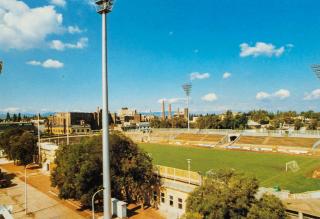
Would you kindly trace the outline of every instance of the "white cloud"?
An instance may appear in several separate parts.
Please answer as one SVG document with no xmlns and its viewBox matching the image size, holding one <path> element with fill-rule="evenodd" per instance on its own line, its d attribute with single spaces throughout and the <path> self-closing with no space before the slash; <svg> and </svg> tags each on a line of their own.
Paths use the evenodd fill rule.
<svg viewBox="0 0 320 219">
<path fill-rule="evenodd" d="M 74 44 L 68 43 L 63 43 L 63 42 L 59 40 L 55 40 L 51 41 L 50 46 L 51 49 L 56 49 L 54 50 L 62 51 L 68 48 L 69 49 L 82 49 L 86 47 L 88 42 L 88 38 L 82 37 L 84 38 L 80 38 L 78 42 Z"/>
<path fill-rule="evenodd" d="M 223 75 L 223 79 L 227 79 L 227 78 L 231 77 L 232 74 L 228 72 L 225 72 Z"/>
<path fill-rule="evenodd" d="M 285 47 L 292 48 L 294 47 L 294 45 L 290 43 L 285 45 L 287 46 Z"/>
<path fill-rule="evenodd" d="M 205 95 L 201 98 L 203 101 L 209 102 L 212 102 L 218 99 L 217 95 L 214 93 L 209 93 Z"/>
<path fill-rule="evenodd" d="M 96 5 L 94 0 L 85 0 L 86 3 L 93 7 L 97 6 Z"/>
<path fill-rule="evenodd" d="M 287 98 L 290 97 L 290 91 L 289 91 L 285 89 L 281 89 L 271 94 L 263 91 L 257 93 L 256 95 L 256 99 L 259 100 L 265 100 L 275 98 L 281 99 L 282 100 Z"/>
<path fill-rule="evenodd" d="M 51 0 L 50 3 L 51 4 L 62 7 L 65 7 L 66 3 L 66 1 L 64 0 Z"/>
<path fill-rule="evenodd" d="M 159 103 L 166 102 L 168 100 L 166 98 L 162 98 L 157 101 Z"/>
<path fill-rule="evenodd" d="M 45 68 L 54 68 L 56 69 L 65 67 L 63 66 L 65 65 L 61 62 L 57 60 L 49 59 L 47 59 L 47 60 L 43 62 L 37 61 L 35 60 L 29 61 L 25 64 L 36 66 L 41 66 Z"/>
<path fill-rule="evenodd" d="M 172 98 L 167 100 L 169 101 L 167 102 L 172 103 L 178 103 L 186 101 L 186 98 Z"/>
<path fill-rule="evenodd" d="M 29 6 L 22 1 L 12 0 L 0 0 L 0 28 L 1 32 L 0 37 L 0 49 L 8 50 L 9 49 L 18 49 L 20 50 L 33 48 L 38 47 L 44 42 L 47 36 L 51 34 L 58 33 L 62 28 L 62 23 L 63 19 L 62 14 L 56 13 L 54 6 L 46 6 L 33 8 L 29 8 Z"/>
<path fill-rule="evenodd" d="M 273 44 L 261 42 L 258 42 L 254 45 L 256 46 L 250 46 L 246 43 L 244 43 L 240 44 L 240 50 L 241 48 L 240 57 L 255 56 L 253 57 L 262 56 L 267 56 L 269 57 L 274 56 L 278 57 L 282 55 L 284 53 L 285 49 L 285 47 L 283 46 L 279 48 L 276 48 Z"/>
<path fill-rule="evenodd" d="M 256 95 L 256 99 L 259 100 L 263 100 L 268 99 L 272 96 L 268 93 L 264 92 L 260 91 L 262 92 L 258 92 Z"/>
<path fill-rule="evenodd" d="M 186 98 L 162 98 L 158 100 L 158 103 L 162 103 L 163 101 L 165 102 L 174 104 L 175 103 L 185 102 L 186 100 Z"/>
<path fill-rule="evenodd" d="M 285 89 L 281 89 L 277 91 L 272 95 L 275 97 L 277 97 L 281 99 L 285 99 L 289 97 L 290 97 L 290 91 L 289 91 Z"/>
<path fill-rule="evenodd" d="M 190 74 L 190 79 L 192 80 L 201 79 L 199 80 L 203 79 L 206 79 L 210 77 L 210 74 L 208 73 L 204 73 L 194 72 Z"/>
<path fill-rule="evenodd" d="M 15 113 L 20 111 L 20 108 L 16 107 L 7 107 L 9 108 L 1 109 L 0 111 L 4 112 Z"/>
<path fill-rule="evenodd" d="M 43 64 L 42 63 L 38 61 L 32 60 L 30 62 L 29 60 L 26 64 L 35 66 L 39 66 Z"/>
<path fill-rule="evenodd" d="M 58 40 L 53 40 L 52 42 L 51 40 L 50 47 L 50 48 L 61 51 L 64 50 L 65 46 L 65 45 L 62 41 Z"/>
<path fill-rule="evenodd" d="M 68 29 L 68 33 L 73 34 L 77 33 L 81 33 L 84 31 L 82 30 L 77 26 L 68 26 L 67 31 Z"/>
<path fill-rule="evenodd" d="M 306 93 L 304 97 L 304 100 L 313 100 L 320 99 L 320 89 L 316 89 L 314 90 L 310 93 Z"/>
<path fill-rule="evenodd" d="M 43 67 L 46 68 L 61 68 L 65 65 L 63 63 L 57 60 L 47 59 L 49 60 L 44 61 L 42 64 Z"/>
</svg>

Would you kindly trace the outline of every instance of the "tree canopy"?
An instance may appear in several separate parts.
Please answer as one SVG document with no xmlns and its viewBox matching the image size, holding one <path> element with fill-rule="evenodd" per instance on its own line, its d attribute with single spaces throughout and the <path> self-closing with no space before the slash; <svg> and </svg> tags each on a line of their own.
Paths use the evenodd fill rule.
<svg viewBox="0 0 320 219">
<path fill-rule="evenodd" d="M 55 158 L 56 167 L 52 173 L 51 179 L 52 185 L 58 187 L 60 197 L 66 199 L 72 198 L 81 201 L 83 207 L 87 207 L 91 206 L 91 198 L 94 192 L 102 188 L 102 144 L 101 137 L 95 136 L 85 140 L 78 144 L 61 146 L 56 153 L 56 160 Z M 113 197 L 130 202 L 134 202 L 144 204 L 151 196 L 156 187 L 160 185 L 160 181 L 154 173 L 151 158 L 144 152 L 139 149 L 136 144 L 126 137 L 118 133 L 110 134 L 110 151 L 111 183 L 111 193 Z M 97 196 L 97 200 L 101 203 L 103 197 Z"/>
<path fill-rule="evenodd" d="M 272 195 L 268 195 L 264 194 L 261 198 L 254 203 L 250 209 L 249 214 L 248 212 L 247 218 L 252 219 L 277 219 L 286 218 L 285 208 L 284 207 L 283 203 L 276 197 Z"/>
<path fill-rule="evenodd" d="M 36 139 L 33 133 L 24 130 L 19 128 L 15 128 L 13 129 L 9 129 L 0 135 L 0 148 L 4 150 L 5 154 L 7 155 L 9 160 L 19 161 L 20 164 L 24 165 L 30 163 L 34 160 L 34 155 L 38 154 L 37 153 L 37 150 Z"/>
<path fill-rule="evenodd" d="M 187 212 L 184 218 L 191 219 L 196 214 L 198 218 L 209 219 L 218 219 L 222 218 L 226 219 L 233 218 L 245 218 L 249 217 L 253 219 L 264 218 L 276 218 L 278 219 L 285 218 L 285 212 L 280 200 L 273 196 L 264 195 L 259 201 L 255 197 L 259 187 L 258 182 L 255 178 L 249 177 L 231 170 L 223 171 L 221 170 L 207 177 L 203 185 L 199 187 L 192 192 L 187 200 Z M 274 204 L 271 204 L 272 200 Z"/>
</svg>

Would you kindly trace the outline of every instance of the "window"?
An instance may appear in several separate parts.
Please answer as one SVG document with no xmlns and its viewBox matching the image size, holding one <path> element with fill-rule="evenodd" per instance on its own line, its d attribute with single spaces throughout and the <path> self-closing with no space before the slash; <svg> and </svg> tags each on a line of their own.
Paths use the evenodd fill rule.
<svg viewBox="0 0 320 219">
<path fill-rule="evenodd" d="M 161 202 L 164 203 L 165 203 L 165 194 L 163 193 L 161 193 Z"/>
<path fill-rule="evenodd" d="M 170 200 L 169 204 L 171 204 L 169 205 L 173 207 L 173 196 L 169 196 Z"/>
<path fill-rule="evenodd" d="M 182 201 L 182 199 L 180 198 L 178 198 L 178 208 L 181 209 L 183 208 Z"/>
</svg>

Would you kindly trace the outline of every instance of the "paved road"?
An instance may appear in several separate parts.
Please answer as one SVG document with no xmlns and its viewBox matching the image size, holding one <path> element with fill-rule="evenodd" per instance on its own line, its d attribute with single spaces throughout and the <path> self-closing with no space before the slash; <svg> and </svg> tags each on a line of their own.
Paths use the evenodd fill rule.
<svg viewBox="0 0 320 219">
<path fill-rule="evenodd" d="M 83 219 L 84 217 L 76 213 L 67 207 L 61 204 L 54 199 L 48 196 L 40 191 L 29 185 L 28 188 L 28 209 L 29 215 L 25 215 L 25 205 L 24 186 L 24 182 L 16 177 L 12 181 L 14 184 L 14 186 L 4 189 L 0 189 L 0 204 L 11 205 L 13 206 L 13 217 L 17 219 L 27 218 L 44 219 L 42 218 L 55 219 L 67 219 L 71 218 L 78 219 Z"/>
</svg>

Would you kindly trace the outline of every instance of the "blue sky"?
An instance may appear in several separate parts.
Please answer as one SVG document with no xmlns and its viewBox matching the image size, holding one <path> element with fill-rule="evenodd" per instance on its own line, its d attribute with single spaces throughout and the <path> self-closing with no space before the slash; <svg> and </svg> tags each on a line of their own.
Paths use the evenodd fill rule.
<svg viewBox="0 0 320 219">
<path fill-rule="evenodd" d="M 108 50 L 110 94 L 110 111 L 116 111 L 123 105 L 143 111 L 161 111 L 159 100 L 163 99 L 173 104 L 173 109 L 185 106 L 182 84 L 190 81 L 193 85 L 191 97 L 191 112 L 213 112 L 226 110 L 243 111 L 262 108 L 274 111 L 279 110 L 319 110 L 320 86 L 310 68 L 311 64 L 320 63 L 320 17 L 318 11 L 320 4 L 319 0 L 267 0 L 263 1 L 241 0 L 207 0 L 193 1 L 171 0 L 117 0 L 113 12 L 108 15 Z M 101 104 L 101 65 L 100 61 L 101 43 L 101 18 L 96 12 L 89 0 L 50 0 L 46 1 L 22 0 L 0 0 L 0 58 L 5 64 L 3 73 L 0 77 L 0 111 L 21 111 L 25 112 L 50 111 L 92 111 Z"/>
</svg>

